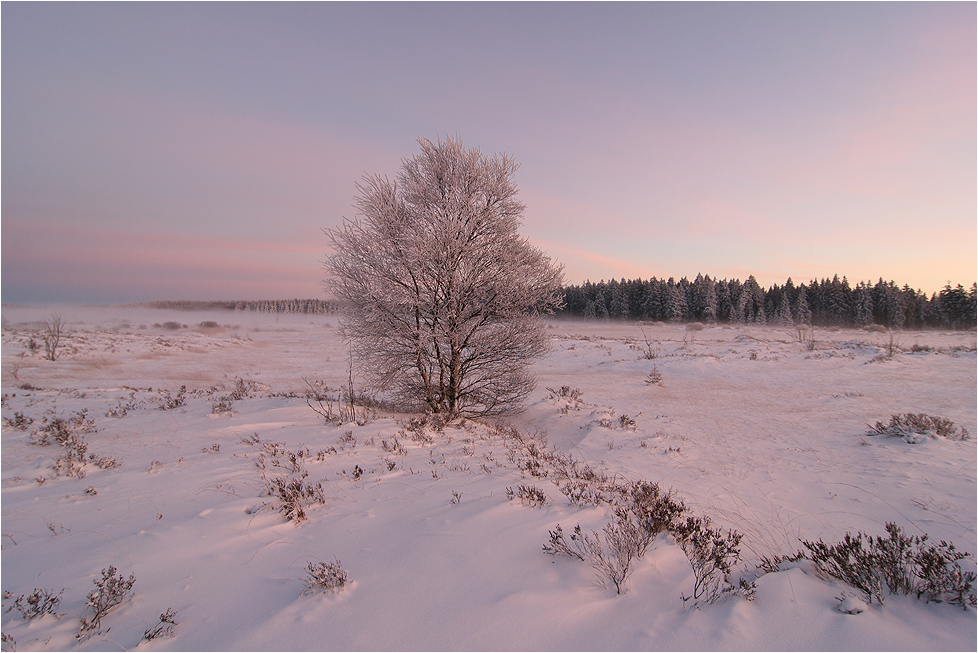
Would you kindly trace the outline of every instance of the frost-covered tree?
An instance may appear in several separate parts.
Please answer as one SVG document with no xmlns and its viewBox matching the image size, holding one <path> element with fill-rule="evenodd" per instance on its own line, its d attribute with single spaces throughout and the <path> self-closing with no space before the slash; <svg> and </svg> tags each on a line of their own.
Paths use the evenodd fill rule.
<svg viewBox="0 0 978 653">
<path fill-rule="evenodd" d="M 347 306 L 341 330 L 374 386 L 437 413 L 474 416 L 507 414 L 517 410 L 534 385 L 527 366 L 549 348 L 548 334 L 541 316 L 561 306 L 563 269 L 517 233 L 524 207 L 518 200 L 514 175 L 518 166 L 508 155 L 485 156 L 476 149 L 466 149 L 457 137 L 435 143 L 421 137 L 421 153 L 404 161 L 395 182 L 381 176 L 367 176 L 357 187 L 358 219 L 345 219 L 340 227 L 326 231 L 335 252 L 326 259 L 327 287 Z"/>
<path fill-rule="evenodd" d="M 690 309 L 691 314 L 700 321 L 712 324 L 717 322 L 718 304 L 715 282 L 707 275 L 698 274 L 691 287 L 692 299 Z"/>
<path fill-rule="evenodd" d="M 848 281 L 844 276 L 841 281 L 835 274 L 831 282 L 823 280 L 823 308 L 829 324 L 842 326 L 848 323 L 850 318 L 849 298 L 851 291 Z"/>
<path fill-rule="evenodd" d="M 738 324 L 745 323 L 750 320 L 747 315 L 747 311 L 748 299 L 750 294 L 748 290 L 742 287 L 737 295 L 737 299 L 733 306 L 731 317 L 731 322 Z"/>
<path fill-rule="evenodd" d="M 940 309 L 945 323 L 952 328 L 959 328 L 973 325 L 975 320 L 974 313 L 974 293 L 969 294 L 960 283 L 953 289 L 949 281 L 939 294 Z"/>
<path fill-rule="evenodd" d="M 611 300 L 608 308 L 610 317 L 617 319 L 627 319 L 631 317 L 625 283 L 619 284 L 612 280 L 613 285 L 611 291 Z"/>
<path fill-rule="evenodd" d="M 665 281 L 653 278 L 647 283 L 643 303 L 643 314 L 645 319 L 654 320 L 666 320 L 668 288 Z"/>
<path fill-rule="evenodd" d="M 745 322 L 764 324 L 767 322 L 766 313 L 764 307 L 765 293 L 753 275 L 750 275 L 744 284 L 740 300 L 738 304 L 738 313 L 744 315 Z M 743 307 L 742 313 L 740 308 Z"/>
<path fill-rule="evenodd" d="M 600 319 L 607 320 L 611 317 L 608 308 L 606 299 L 602 290 L 598 290 L 596 294 L 594 302 L 595 306 L 595 316 Z"/>
<path fill-rule="evenodd" d="M 806 286 L 803 284 L 799 287 L 794 310 L 794 317 L 797 324 L 802 324 L 811 325 L 812 321 L 812 312 L 808 304 Z"/>
<path fill-rule="evenodd" d="M 871 291 L 867 285 L 860 283 L 855 292 L 855 325 L 862 327 L 873 323 L 874 319 L 874 304 Z"/>
<path fill-rule="evenodd" d="M 667 309 L 667 318 L 673 322 L 683 322 L 688 316 L 688 309 L 686 295 L 682 286 L 676 283 L 671 277 L 668 283 Z"/>
<path fill-rule="evenodd" d="M 731 296 L 731 283 L 725 280 L 717 282 L 717 302 L 718 308 L 717 313 L 717 317 L 719 321 L 727 322 L 731 321 L 734 308 Z"/>
<path fill-rule="evenodd" d="M 778 308 L 775 314 L 775 323 L 781 326 L 792 326 L 794 323 L 793 317 L 791 312 L 789 295 L 787 291 L 782 291 Z"/>
</svg>

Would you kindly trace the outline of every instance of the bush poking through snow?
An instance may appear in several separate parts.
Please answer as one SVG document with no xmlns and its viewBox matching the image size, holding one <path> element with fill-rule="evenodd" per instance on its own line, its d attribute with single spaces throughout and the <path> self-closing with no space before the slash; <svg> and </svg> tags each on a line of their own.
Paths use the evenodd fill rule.
<svg viewBox="0 0 978 653">
<path fill-rule="evenodd" d="M 626 506 L 618 505 L 615 510 L 615 520 L 603 527 L 604 539 L 596 531 L 586 535 L 577 524 L 568 541 L 558 523 L 554 531 L 550 531 L 550 544 L 543 547 L 544 552 L 553 555 L 568 555 L 590 564 L 598 573 L 602 584 L 606 579 L 611 581 L 619 594 L 624 592 L 624 583 L 630 574 L 633 561 L 643 556 L 659 533 L 670 530 L 685 534 L 678 519 L 686 510 L 682 503 L 673 499 L 670 493 L 663 493 L 654 482 L 637 482 L 626 486 L 619 486 L 610 491 L 593 496 L 609 502 L 617 500 Z M 709 523 L 699 519 L 700 524 Z"/>
<path fill-rule="evenodd" d="M 86 461 L 85 456 L 88 446 L 83 437 L 72 433 L 61 443 L 66 451 L 62 454 L 57 456 L 52 466 L 56 476 L 65 476 L 69 477 L 84 478 L 86 474 L 84 467 Z"/>
<path fill-rule="evenodd" d="M 386 439 L 381 439 L 381 447 L 384 452 L 391 453 L 402 456 L 407 454 L 407 451 L 399 441 L 396 436 L 392 436 L 390 442 Z"/>
<path fill-rule="evenodd" d="M 644 345 L 644 349 L 643 358 L 647 360 L 653 360 L 657 358 L 659 354 L 658 347 L 659 343 L 651 339 L 644 329 L 641 329 L 643 335 Z"/>
<path fill-rule="evenodd" d="M 860 532 L 854 536 L 847 532 L 842 542 L 828 546 L 821 540 L 815 542 L 801 541 L 809 551 L 807 555 L 821 573 L 846 583 L 861 592 L 866 602 L 882 604 L 887 593 L 910 595 L 926 601 L 945 602 L 964 607 L 976 606 L 975 573 L 962 570 L 959 561 L 971 554 L 957 551 L 953 545 L 942 541 L 938 544 L 928 544 L 928 536 L 907 536 L 896 523 L 886 523 L 887 537 L 878 536 L 874 538 Z"/>
<path fill-rule="evenodd" d="M 574 545 L 569 544 L 565 538 L 562 528 L 558 523 L 553 531 L 549 531 L 550 543 L 543 546 L 543 551 L 550 555 L 565 555 L 576 558 L 581 561 L 585 561 L 584 555 L 580 552 L 580 548 L 579 544 L 583 537 L 582 531 L 579 524 L 575 526 L 574 531 L 570 538 Z"/>
<path fill-rule="evenodd" d="M 567 414 L 572 410 L 579 410 L 584 403 L 581 399 L 581 391 L 565 385 L 559 389 L 547 388 L 550 395 L 550 399 L 556 404 L 560 405 L 559 410 L 561 414 Z"/>
<path fill-rule="evenodd" d="M 661 385 L 663 380 L 662 374 L 657 370 L 657 366 L 653 365 L 652 371 L 648 375 L 645 380 L 646 385 Z"/>
<path fill-rule="evenodd" d="M 159 406 L 158 405 L 159 410 L 171 410 L 185 406 L 186 402 L 186 394 L 187 390 L 186 385 L 182 385 L 175 396 L 171 395 L 168 390 L 160 390 L 161 394 Z"/>
<path fill-rule="evenodd" d="M 99 456 L 93 453 L 86 456 L 88 445 L 83 435 L 75 432 L 74 428 L 86 432 L 96 431 L 94 421 L 87 418 L 86 411 L 81 411 L 67 420 L 60 418 L 54 418 L 32 434 L 30 442 L 35 445 L 44 446 L 50 445 L 51 438 L 64 448 L 64 452 L 56 457 L 52 465 L 56 477 L 85 478 L 87 474 L 85 465 L 90 462 L 103 469 L 112 469 L 120 467 L 121 463 L 116 458 Z"/>
<path fill-rule="evenodd" d="M 16 608 L 22 615 L 23 619 L 30 620 L 45 614 L 51 614 L 58 617 L 57 607 L 60 603 L 64 588 L 55 595 L 51 590 L 35 588 L 31 594 L 18 596 L 5 612 L 9 612 Z M 4 599 L 14 598 L 11 593 L 5 592 Z"/>
<path fill-rule="evenodd" d="M 727 594 L 739 590 L 728 580 L 740 558 L 739 542 L 743 536 L 735 531 L 722 532 L 720 529 L 711 527 L 710 518 L 689 516 L 683 521 L 673 526 L 672 533 L 685 554 L 694 573 L 694 588 L 691 596 L 681 598 L 685 602 L 692 599 L 695 605 L 702 603 L 711 604 Z M 740 582 L 740 589 L 746 597 L 751 598 L 754 590 L 752 583 Z"/>
<path fill-rule="evenodd" d="M 160 638 L 168 638 L 174 636 L 173 629 L 178 624 L 175 620 L 176 612 L 169 607 L 166 612 L 161 613 L 158 623 L 152 628 L 144 630 L 143 640 L 150 641 Z"/>
<path fill-rule="evenodd" d="M 52 418 L 52 419 L 31 433 L 29 443 L 38 446 L 47 446 L 51 444 L 51 439 L 63 446 L 68 439 L 72 435 L 67 421 L 62 418 Z"/>
<path fill-rule="evenodd" d="M 105 456 L 98 456 L 94 454 L 89 454 L 89 461 L 93 464 L 102 469 L 114 469 L 121 467 L 122 463 L 117 458 Z"/>
<path fill-rule="evenodd" d="M 901 415 L 892 415 L 889 424 L 885 425 L 880 420 L 865 434 L 871 436 L 882 435 L 892 437 L 900 437 L 912 444 L 919 442 L 922 437 L 943 437 L 954 440 L 970 440 L 970 433 L 963 427 L 957 428 L 953 421 L 946 418 L 924 414 L 905 413 Z"/>
<path fill-rule="evenodd" d="M 562 529 L 558 524 L 555 530 L 550 532 L 551 543 L 543 547 L 544 552 L 553 555 L 568 555 L 588 563 L 598 574 L 599 582 L 606 587 L 606 580 L 611 581 L 619 595 L 625 591 L 624 584 L 632 570 L 632 562 L 643 555 L 654 538 L 633 517 L 628 511 L 618 508 L 616 512 L 616 520 L 603 527 L 604 539 L 595 531 L 585 534 L 577 524 L 568 542 L 564 537 Z"/>
<path fill-rule="evenodd" d="M 108 410 L 105 414 L 106 417 L 121 418 L 125 417 L 130 411 L 140 408 L 143 403 L 135 399 L 136 390 L 130 392 L 129 400 L 125 402 L 123 399 L 119 399 L 117 406 Z"/>
<path fill-rule="evenodd" d="M 84 639 L 100 631 L 102 619 L 113 609 L 122 603 L 131 591 L 135 581 L 134 575 L 130 575 L 127 579 L 117 575 L 117 570 L 113 565 L 103 569 L 101 578 L 93 581 L 97 588 L 87 595 L 86 605 L 92 608 L 93 613 L 91 617 L 82 617 L 80 630 L 75 636 L 79 639 Z"/>
<path fill-rule="evenodd" d="M 307 448 L 294 452 L 286 450 L 283 443 L 263 442 L 256 434 L 248 438 L 242 438 L 242 443 L 250 446 L 261 445 L 261 451 L 255 464 L 265 485 L 265 494 L 279 498 L 280 503 L 279 508 L 288 521 L 299 523 L 306 519 L 305 506 L 315 503 L 322 504 L 327 503 L 320 483 L 313 484 L 307 481 L 308 473 L 304 468 L 304 460 L 312 454 Z M 288 475 L 269 478 L 266 475 L 266 454 L 268 458 L 268 466 L 286 470 Z M 320 452 L 324 458 L 326 452 Z"/>
<path fill-rule="evenodd" d="M 573 389 L 569 386 L 564 385 L 558 390 L 548 387 L 547 389 L 551 394 L 551 398 L 568 398 L 575 401 L 580 399 L 582 392 L 578 389 Z"/>
<path fill-rule="evenodd" d="M 520 503 L 525 506 L 536 507 L 541 507 L 545 505 L 547 501 L 547 496 L 543 491 L 535 486 L 520 484 L 515 491 L 510 487 L 506 487 L 506 495 L 509 500 L 519 499 Z"/>
<path fill-rule="evenodd" d="M 59 355 L 58 349 L 61 337 L 66 333 L 66 323 L 60 314 L 52 314 L 49 319 L 43 321 L 44 326 L 40 336 L 44 344 L 46 360 L 55 361 Z"/>
<path fill-rule="evenodd" d="M 664 492 L 654 483 L 646 481 L 639 481 L 630 485 L 627 490 L 629 495 L 630 509 L 641 523 L 643 528 L 653 538 L 661 532 L 671 532 L 680 521 L 686 510 L 685 505 L 679 500 L 674 498 L 670 492 Z"/>
<path fill-rule="evenodd" d="M 352 405 L 344 407 L 341 400 L 341 393 L 339 389 L 333 390 L 321 381 L 313 381 L 303 378 L 307 386 L 305 393 L 305 398 L 307 406 L 323 418 L 324 424 L 338 426 L 353 420 L 353 414 Z"/>
<path fill-rule="evenodd" d="M 340 561 L 334 556 L 334 563 L 308 563 L 307 568 L 306 587 L 302 594 L 325 592 L 338 592 L 348 583 L 348 573 L 342 569 Z"/>
<path fill-rule="evenodd" d="M 13 418 L 2 417 L 2 424 L 3 426 L 17 430 L 25 430 L 32 424 L 34 420 L 20 412 L 15 412 Z"/>
<path fill-rule="evenodd" d="M 267 491 L 269 495 L 277 497 L 280 501 L 279 510 L 288 520 L 300 523 L 306 519 L 305 506 L 315 503 L 322 504 L 326 503 L 322 488 L 320 483 L 313 484 L 306 481 L 307 474 L 303 472 L 301 475 L 288 477 L 275 477 L 267 481 Z"/>
</svg>

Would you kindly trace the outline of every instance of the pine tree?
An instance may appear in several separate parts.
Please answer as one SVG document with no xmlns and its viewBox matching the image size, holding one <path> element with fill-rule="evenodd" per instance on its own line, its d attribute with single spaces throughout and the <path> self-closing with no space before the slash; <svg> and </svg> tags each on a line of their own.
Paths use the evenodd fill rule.
<svg viewBox="0 0 978 653">
<path fill-rule="evenodd" d="M 609 320 L 610 315 L 603 290 L 599 289 L 594 299 L 596 318 L 604 320 Z M 604 286 L 603 282 L 601 282 L 600 286 Z"/>
<path fill-rule="evenodd" d="M 685 320 L 688 313 L 688 310 L 686 297 L 680 286 L 670 278 L 668 287 L 669 289 L 667 311 L 667 319 L 673 322 L 681 322 Z"/>
<path fill-rule="evenodd" d="M 744 289 L 742 297 L 744 301 L 744 316 L 745 320 L 752 323 L 765 324 L 767 321 L 764 307 L 765 293 L 760 287 L 755 277 L 750 275 L 744 285 Z"/>
<path fill-rule="evenodd" d="M 901 292 L 892 281 L 887 285 L 886 303 L 886 307 L 888 318 L 888 327 L 895 329 L 900 329 L 904 328 L 906 320 L 906 314 L 903 307 L 903 297 Z"/>
<path fill-rule="evenodd" d="M 645 285 L 645 293 L 642 305 L 642 315 L 645 320 L 660 320 L 662 312 L 661 310 L 662 304 L 661 297 L 658 288 L 658 280 L 653 278 Z"/>
<path fill-rule="evenodd" d="M 966 321 L 969 326 L 974 326 L 978 320 L 978 283 L 974 283 L 968 293 L 965 316 Z"/>
<path fill-rule="evenodd" d="M 781 300 L 776 315 L 776 323 L 781 326 L 792 326 L 794 322 L 791 311 L 789 296 L 787 292 L 781 292 Z"/>
<path fill-rule="evenodd" d="M 611 300 L 609 304 L 609 314 L 611 318 L 620 319 L 629 319 L 630 313 L 624 284 L 626 283 L 623 278 L 622 283 L 611 282 L 613 285 L 610 290 L 611 294 Z"/>
<path fill-rule="evenodd" d="M 966 325 L 970 326 L 974 323 L 970 315 L 973 311 L 969 297 L 963 286 L 959 284 L 953 289 L 949 283 L 941 291 L 939 297 L 940 307 L 946 324 L 952 328 L 956 329 Z"/>
<path fill-rule="evenodd" d="M 717 321 L 718 305 L 715 283 L 709 276 L 705 276 L 698 274 L 692 286 L 691 291 L 693 298 L 693 306 L 690 307 L 691 314 L 698 320 L 708 323 L 714 323 Z"/>
<path fill-rule="evenodd" d="M 866 284 L 860 283 L 856 290 L 855 297 L 855 319 L 856 325 L 862 327 L 874 323 L 873 300 L 870 288 Z"/>
<path fill-rule="evenodd" d="M 731 321 L 734 323 L 742 324 L 750 321 L 750 317 L 748 314 L 748 306 L 750 293 L 748 289 L 742 287 L 735 303 Z"/>
<path fill-rule="evenodd" d="M 847 295 L 850 294 L 848 284 L 844 276 L 841 282 L 836 274 L 828 285 L 827 292 L 825 293 L 827 318 L 830 324 L 840 326 L 845 325 L 848 321 L 848 317 L 850 313 Z"/>
<path fill-rule="evenodd" d="M 596 319 L 596 305 L 594 300 L 590 299 L 586 302 L 583 312 L 583 318 L 590 320 Z"/>
<path fill-rule="evenodd" d="M 732 318 L 733 308 L 733 303 L 731 298 L 730 285 L 725 279 L 717 283 L 716 287 L 717 301 L 718 306 L 717 317 L 718 321 L 723 322 L 729 322 Z"/>
<path fill-rule="evenodd" d="M 806 287 L 803 283 L 799 288 L 794 311 L 794 316 L 797 324 L 812 325 L 812 312 L 809 307 L 807 299 L 807 294 Z"/>
</svg>

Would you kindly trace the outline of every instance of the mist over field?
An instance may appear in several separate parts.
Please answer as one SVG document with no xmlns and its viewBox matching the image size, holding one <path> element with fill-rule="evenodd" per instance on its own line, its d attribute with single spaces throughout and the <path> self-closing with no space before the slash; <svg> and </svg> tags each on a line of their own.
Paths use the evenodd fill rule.
<svg viewBox="0 0 978 653">
<path fill-rule="evenodd" d="M 551 320 L 551 352 L 530 367 L 537 380 L 523 413 L 500 420 L 441 420 L 402 412 L 352 373 L 356 400 L 349 406 L 350 353 L 338 336 L 338 316 L 223 310 L 194 311 L 140 307 L 3 307 L 2 558 L 4 647 L 31 650 L 497 650 L 966 650 L 976 647 L 975 608 L 885 591 L 883 603 L 820 571 L 803 542 L 840 543 L 847 533 L 886 536 L 885 524 L 971 554 L 957 562 L 965 573 L 974 571 L 976 546 L 975 331 L 908 331 Z M 661 531 L 630 564 L 620 587 L 587 560 L 552 552 L 559 528 L 572 551 L 575 525 L 610 552 L 608 536 L 636 483 L 652 484 L 724 537 L 740 534 L 736 563 L 715 597 L 692 598 L 699 578 L 678 529 Z M 954 428 L 938 433 L 873 432 L 873 425 L 907 413 L 945 418 Z M 93 629 L 91 600 L 111 566 L 115 579 L 134 581 Z M 45 360 L 42 326 L 56 310 L 65 324 L 56 360 Z M 30 596 L 60 599 L 44 609 L 30 607 Z M 282 494 L 291 482 L 307 494 Z"/>
</svg>

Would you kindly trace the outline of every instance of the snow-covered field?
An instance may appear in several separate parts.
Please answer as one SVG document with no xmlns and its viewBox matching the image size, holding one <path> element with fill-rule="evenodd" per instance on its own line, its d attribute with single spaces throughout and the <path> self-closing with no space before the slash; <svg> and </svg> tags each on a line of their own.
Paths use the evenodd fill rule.
<svg viewBox="0 0 978 653">
<path fill-rule="evenodd" d="M 890 334 L 815 328 L 813 340 L 790 329 L 552 322 L 553 352 L 533 366 L 539 381 L 525 412 L 507 420 L 523 435 L 522 444 L 498 426 L 468 422 L 439 428 L 411 426 L 409 416 L 358 407 L 359 422 L 328 424 L 306 404 L 307 382 L 336 389 L 348 382 L 348 360 L 333 317 L 221 312 L 181 312 L 128 307 L 59 307 L 69 328 L 56 362 L 28 350 L 29 338 L 53 309 L 3 306 L 2 571 L 4 648 L 23 650 L 912 650 L 976 650 L 976 611 L 894 595 L 858 614 L 842 614 L 839 599 L 853 590 L 818 576 L 805 560 L 764 575 L 755 568 L 762 558 L 799 551 L 800 540 L 838 542 L 847 531 L 882 535 L 886 523 L 976 552 L 976 441 L 926 438 L 917 443 L 865 435 L 869 425 L 909 412 L 941 416 L 977 433 L 975 332 L 898 332 L 890 352 Z M 669 536 L 661 534 L 617 594 L 584 562 L 543 552 L 556 526 L 598 531 L 614 517 L 610 507 L 572 505 L 554 480 L 525 472 L 530 438 L 617 481 L 647 479 L 675 492 L 694 513 L 743 533 L 740 576 L 757 579 L 753 602 L 736 595 L 695 607 L 680 598 L 692 592 L 694 575 L 682 550 Z M 85 599 L 110 565 L 135 580 L 131 590 L 86 638 L 76 639 L 82 617 L 93 615 Z M 321 482 L 323 503 L 309 501 L 303 522 L 288 521 L 266 489 L 273 478 L 301 477 L 308 488 Z M 307 564 L 339 562 L 350 580 L 337 592 L 306 592 Z M 27 620 L 14 603 L 40 589 L 62 597 L 54 612 Z M 96 457 L 79 468 L 50 432 L 56 419 Z M 171 637 L 142 638 L 168 609 L 174 613 Z M 508 498 L 522 485 L 543 491 L 544 505 Z M 286 452 L 301 453 L 292 467 Z"/>
</svg>

